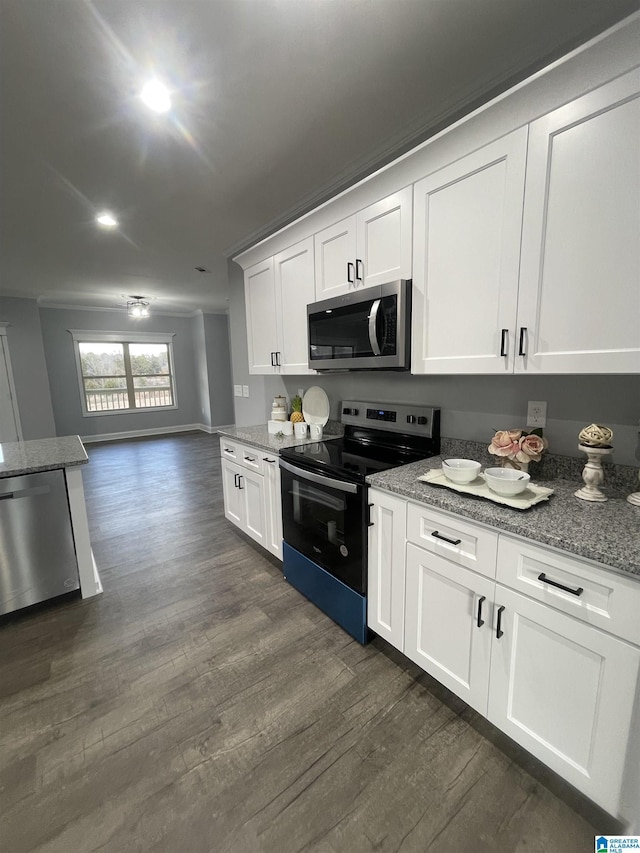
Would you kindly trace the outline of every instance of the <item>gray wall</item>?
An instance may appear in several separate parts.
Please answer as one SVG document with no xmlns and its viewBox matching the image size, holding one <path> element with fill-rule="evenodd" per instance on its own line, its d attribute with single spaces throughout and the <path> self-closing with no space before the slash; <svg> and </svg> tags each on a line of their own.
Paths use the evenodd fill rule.
<svg viewBox="0 0 640 853">
<path fill-rule="evenodd" d="M 407 402 L 438 406 L 442 409 L 442 436 L 488 442 L 496 429 L 525 426 L 528 400 L 540 400 L 548 402 L 546 435 L 554 453 L 579 457 L 577 436 L 581 428 L 593 422 L 609 425 L 614 429 L 614 462 L 638 466 L 639 460 L 640 376 L 446 376 L 426 377 L 390 372 L 372 373 L 366 372 L 305 376 L 249 377 L 248 371 L 243 276 L 240 267 L 230 261 L 229 270 L 230 296 L 230 326 L 232 343 L 233 381 L 237 383 L 249 382 L 252 395 L 250 401 L 234 397 L 237 426 L 263 423 L 268 419 L 273 395 L 283 392 L 289 399 L 302 388 L 318 385 L 324 388 L 330 398 L 332 418 L 339 419 L 339 403 L 344 399 Z"/>
<path fill-rule="evenodd" d="M 47 369 L 43 347 L 39 311 L 35 300 L 9 297 L 0 297 L 0 320 L 11 324 L 7 330 L 7 337 L 20 418 L 24 439 L 29 440 L 55 436 L 56 432 Z"/>
<path fill-rule="evenodd" d="M 638 465 L 638 434 L 640 414 L 640 376 L 447 376 L 425 377 L 391 372 L 371 373 L 364 372 L 303 377 L 285 377 L 283 382 L 289 400 L 299 387 L 322 386 L 328 395 L 331 405 L 331 417 L 339 419 L 339 404 L 342 399 L 369 400 L 388 402 L 411 402 L 442 407 L 442 436 L 489 442 L 495 429 L 526 426 L 527 404 L 528 400 L 542 400 L 548 403 L 546 435 L 552 452 L 578 457 L 583 456 L 577 448 L 577 436 L 581 428 L 593 422 L 609 425 L 614 429 L 614 463 Z"/>
<path fill-rule="evenodd" d="M 57 434 L 77 434 L 85 436 L 196 424 L 201 423 L 201 406 L 193 343 L 193 318 L 153 314 L 143 325 L 127 318 L 124 311 L 89 311 L 40 308 L 43 339 Z M 83 417 L 72 338 L 68 329 L 107 331 L 174 332 L 173 346 L 178 407 L 174 410 L 107 415 L 96 417 Z"/>
<path fill-rule="evenodd" d="M 194 358 L 200 415 L 199 420 L 204 426 L 211 427 L 211 413 L 208 369 L 206 351 L 205 324 L 203 312 L 198 312 L 192 320 L 192 340 L 194 351 Z"/>
<path fill-rule="evenodd" d="M 226 426 L 234 423 L 234 416 L 233 395 L 228 316 L 224 314 L 203 314 L 203 320 L 208 380 L 208 395 L 211 420 L 211 426 Z"/>
</svg>

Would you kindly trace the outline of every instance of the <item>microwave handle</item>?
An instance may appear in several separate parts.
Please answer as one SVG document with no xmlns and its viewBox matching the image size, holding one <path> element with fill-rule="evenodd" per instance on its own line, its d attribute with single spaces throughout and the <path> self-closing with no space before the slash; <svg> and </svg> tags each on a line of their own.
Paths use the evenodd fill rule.
<svg viewBox="0 0 640 853">
<path fill-rule="evenodd" d="M 280 467 L 291 473 L 296 477 L 329 487 L 338 491 L 354 494 L 358 492 L 358 485 L 328 477 L 296 467 L 285 461 L 280 458 Z"/>
<path fill-rule="evenodd" d="M 381 351 L 376 332 L 377 322 L 377 317 L 381 302 L 381 299 L 376 299 L 373 304 L 369 316 L 369 324 L 368 328 L 370 344 L 374 355 L 379 356 L 381 355 Z"/>
</svg>

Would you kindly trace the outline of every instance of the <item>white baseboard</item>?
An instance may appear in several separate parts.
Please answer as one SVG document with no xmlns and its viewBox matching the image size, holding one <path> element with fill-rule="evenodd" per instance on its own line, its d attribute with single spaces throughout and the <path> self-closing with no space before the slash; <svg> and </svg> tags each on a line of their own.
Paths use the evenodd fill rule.
<svg viewBox="0 0 640 853">
<path fill-rule="evenodd" d="M 195 431 L 204 431 L 208 432 L 209 428 L 199 424 L 186 424 L 184 425 L 161 427 L 147 429 L 116 432 L 85 436 L 80 436 L 83 443 L 101 442 L 148 436 Z"/>
<path fill-rule="evenodd" d="M 83 443 L 87 443 L 111 441 L 141 437 L 195 431 L 201 431 L 210 434 L 217 434 L 219 430 L 229 429 L 235 424 L 210 426 L 202 424 L 187 424 L 183 425 L 146 429 L 125 431 L 85 436 L 80 437 Z"/>
</svg>

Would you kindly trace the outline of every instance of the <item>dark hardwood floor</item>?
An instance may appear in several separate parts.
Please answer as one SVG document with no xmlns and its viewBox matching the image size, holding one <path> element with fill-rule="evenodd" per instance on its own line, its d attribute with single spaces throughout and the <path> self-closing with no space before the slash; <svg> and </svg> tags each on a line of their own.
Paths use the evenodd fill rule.
<svg viewBox="0 0 640 853">
<path fill-rule="evenodd" d="M 379 639 L 362 648 L 283 580 L 280 569 L 224 519 L 217 436 L 189 435 L 89 446 L 90 464 L 83 469 L 94 551 L 104 586 L 104 595 L 85 601 L 74 599 L 5 619 L 0 625 L 0 850 L 6 853 L 41 850 L 63 853 L 162 851 L 170 853 L 276 852 L 357 853 L 367 851 L 581 853 L 593 850 L 593 835 L 609 830 L 602 815 L 546 774 L 471 710 Z"/>
</svg>

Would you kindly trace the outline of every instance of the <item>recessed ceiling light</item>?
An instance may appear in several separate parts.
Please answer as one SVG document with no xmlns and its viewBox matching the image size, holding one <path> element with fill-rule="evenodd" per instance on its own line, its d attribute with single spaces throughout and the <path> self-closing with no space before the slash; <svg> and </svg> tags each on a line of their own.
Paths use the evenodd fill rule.
<svg viewBox="0 0 640 853">
<path fill-rule="evenodd" d="M 111 213 L 107 211 L 103 211 L 96 216 L 96 222 L 101 226 L 105 228 L 113 228 L 118 226 L 118 222 L 115 218 Z"/>
<path fill-rule="evenodd" d="M 145 84 L 140 95 L 143 102 L 151 109 L 159 113 L 167 112 L 171 107 L 171 101 L 169 91 L 158 79 L 153 79 Z"/>
</svg>

